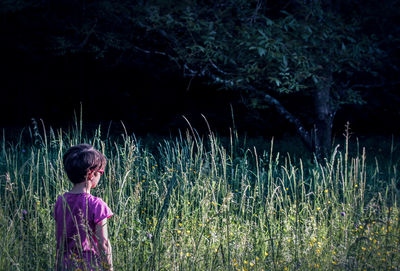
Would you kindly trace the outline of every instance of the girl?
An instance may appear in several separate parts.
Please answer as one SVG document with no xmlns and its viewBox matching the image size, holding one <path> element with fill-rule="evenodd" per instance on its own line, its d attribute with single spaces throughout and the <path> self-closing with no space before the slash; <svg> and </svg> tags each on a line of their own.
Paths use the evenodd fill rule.
<svg viewBox="0 0 400 271">
<path fill-rule="evenodd" d="M 64 168 L 69 179 L 73 183 L 73 187 L 70 191 L 59 196 L 56 202 L 54 215 L 56 223 L 57 257 L 56 266 L 56 270 L 113 270 L 112 261 L 111 245 L 108 238 L 107 223 L 107 219 L 114 214 L 103 200 L 90 194 L 90 190 L 96 187 L 104 170 L 106 162 L 106 158 L 99 151 L 94 149 L 91 145 L 85 144 L 80 144 L 70 148 L 63 156 L 63 160 Z"/>
</svg>

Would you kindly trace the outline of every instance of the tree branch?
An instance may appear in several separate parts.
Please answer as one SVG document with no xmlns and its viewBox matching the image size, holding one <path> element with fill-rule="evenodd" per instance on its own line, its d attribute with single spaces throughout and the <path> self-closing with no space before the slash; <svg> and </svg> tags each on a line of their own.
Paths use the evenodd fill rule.
<svg viewBox="0 0 400 271">
<path fill-rule="evenodd" d="M 395 81 L 393 82 L 377 84 L 371 84 L 367 85 L 365 84 L 356 84 L 351 86 L 350 88 L 378 88 L 392 86 L 399 85 L 400 83 L 400 81 Z"/>
</svg>

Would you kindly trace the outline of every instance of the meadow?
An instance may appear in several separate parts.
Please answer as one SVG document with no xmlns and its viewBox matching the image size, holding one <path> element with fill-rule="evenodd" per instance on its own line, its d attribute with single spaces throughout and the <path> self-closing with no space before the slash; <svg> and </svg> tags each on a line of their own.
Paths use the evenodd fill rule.
<svg viewBox="0 0 400 271">
<path fill-rule="evenodd" d="M 347 135 L 334 149 L 332 156 L 320 164 L 311 158 L 288 152 L 281 153 L 272 139 L 259 148 L 233 131 L 230 137 L 220 138 L 211 132 L 206 136 L 200 136 L 190 129 L 180 136 L 151 142 L 151 147 L 125 132 L 118 136 L 109 137 L 101 127 L 85 133 L 81 122 L 74 127 L 66 130 L 46 128 L 40 124 L 22 131 L 19 136 L 7 137 L 7 131 L 3 131 L 0 158 L 0 270 L 53 270 L 55 262 L 55 241 L 53 211 L 56 198 L 71 187 L 62 166 L 62 154 L 72 145 L 85 142 L 93 145 L 104 153 L 108 159 L 107 167 L 98 187 L 91 192 L 104 199 L 115 214 L 109 221 L 109 232 L 112 245 L 115 270 L 400 270 L 399 171 L 398 142 L 394 139 L 385 150 L 363 145 Z"/>
</svg>

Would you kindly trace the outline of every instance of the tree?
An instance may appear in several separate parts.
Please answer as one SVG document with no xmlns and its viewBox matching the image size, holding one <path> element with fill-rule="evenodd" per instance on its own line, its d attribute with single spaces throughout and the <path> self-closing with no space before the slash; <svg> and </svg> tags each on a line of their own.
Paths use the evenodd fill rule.
<svg viewBox="0 0 400 271">
<path fill-rule="evenodd" d="M 187 76 L 204 76 L 209 78 L 211 82 L 233 90 L 241 90 L 253 97 L 258 104 L 266 103 L 275 108 L 287 121 L 291 122 L 306 145 L 315 152 L 318 158 L 327 157 L 330 153 L 333 118 L 343 104 L 363 103 L 360 93 L 347 84 L 355 73 L 366 72 L 374 74 L 372 68 L 382 54 L 374 40 L 359 32 L 361 18 L 354 17 L 350 20 L 333 8 L 330 3 L 319 1 L 311 1 L 307 4 L 292 1 L 295 5 L 290 12 L 283 10 L 270 15 L 265 3 L 242 0 L 226 0 L 207 5 L 196 1 L 186 1 L 182 4 L 172 7 L 167 3 L 148 4 L 145 9 L 149 13 L 143 24 L 147 30 L 165 41 L 162 45 L 173 60 L 183 68 Z M 307 127 L 276 98 L 273 93 L 289 94 L 299 92 L 313 96 L 314 106 L 312 120 L 312 127 Z"/>
<path fill-rule="evenodd" d="M 36 40 L 40 36 L 41 45 L 46 44 L 47 50 L 59 54 L 85 52 L 109 59 L 113 63 L 133 61 L 138 54 L 151 54 L 166 57 L 188 77 L 204 77 L 212 84 L 248 95 L 253 106 L 269 106 L 277 110 L 283 118 L 292 123 L 305 144 L 321 159 L 330 155 L 332 126 L 336 112 L 345 104 L 363 104 L 361 89 L 352 87 L 368 74 L 376 75 L 375 68 L 384 54 L 380 47 L 382 43 L 373 31 L 367 34 L 361 27 L 367 25 L 372 16 L 362 10 L 370 1 L 313 0 L 309 1 L 292 0 L 288 1 L 260 1 L 236 0 L 202 1 L 191 0 L 179 1 L 153 0 L 147 1 L 103 0 L 87 2 L 73 1 L 43 2 L 27 5 L 30 14 L 39 13 L 34 34 Z M 314 103 L 310 105 L 312 114 L 302 119 L 285 107 L 285 97 L 296 93 L 311 97 Z M 34 48 L 27 43 L 24 39 L 24 48 Z M 379 22 L 381 16 L 377 15 L 372 21 Z M 33 33 L 29 25 L 26 32 Z M 386 48 L 391 48 L 390 42 L 385 44 Z M 23 13 L 20 9 L 11 11 Z M 399 3 L 388 0 L 386 3 Z"/>
</svg>

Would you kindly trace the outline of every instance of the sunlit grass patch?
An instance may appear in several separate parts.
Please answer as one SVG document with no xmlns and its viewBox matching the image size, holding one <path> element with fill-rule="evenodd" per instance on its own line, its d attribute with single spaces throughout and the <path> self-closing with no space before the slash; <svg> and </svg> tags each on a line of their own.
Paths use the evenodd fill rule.
<svg viewBox="0 0 400 271">
<path fill-rule="evenodd" d="M 104 199 L 116 214 L 109 222 L 116 270 L 342 270 L 399 270 L 400 261 L 399 244 L 400 236 L 398 196 L 398 162 L 394 159 L 386 166 L 380 166 L 380 162 L 369 163 L 368 153 L 362 150 L 353 156 L 349 154 L 347 140 L 343 147 L 337 146 L 331 158 L 321 164 L 275 153 L 272 140 L 269 149 L 258 152 L 257 148 L 247 148 L 233 135 L 228 146 L 212 135 L 202 138 L 189 134 L 175 139 L 159 142 L 152 152 L 133 137 L 126 135 L 116 139 L 102 138 L 100 128 L 90 137 L 82 135 L 82 129 L 77 126 L 71 131 L 52 131 L 29 142 L 3 140 L 0 163 L 0 231 L 2 238 L 0 245 L 0 270 L 32 270 L 53 269 L 55 257 L 54 223 L 52 216 L 56 196 L 70 188 L 62 167 L 62 155 L 69 146 L 81 142 L 88 142 L 104 152 L 109 161 L 99 187 L 92 192 Z"/>
</svg>

